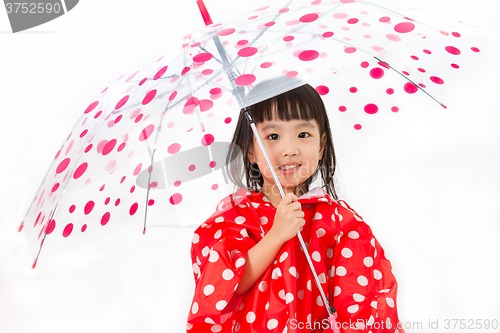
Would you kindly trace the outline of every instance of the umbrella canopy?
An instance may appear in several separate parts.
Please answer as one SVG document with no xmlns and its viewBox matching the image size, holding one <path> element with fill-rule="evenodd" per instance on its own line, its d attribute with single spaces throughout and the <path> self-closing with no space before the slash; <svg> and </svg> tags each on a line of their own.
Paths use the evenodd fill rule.
<svg viewBox="0 0 500 333">
<path fill-rule="evenodd" d="M 262 94 L 245 98 L 254 85 L 275 77 L 297 78 L 310 83 L 327 99 L 328 110 L 336 115 L 336 122 L 353 131 L 362 130 L 376 121 L 403 110 L 405 103 L 415 104 L 420 98 L 438 98 L 439 92 L 488 52 L 488 45 L 469 35 L 472 28 L 460 23 L 452 28 L 435 20 L 425 22 L 423 13 L 401 14 L 364 1 L 274 2 L 236 21 L 226 24 L 213 24 L 200 31 L 185 36 L 184 41 L 153 61 L 143 69 L 131 71 L 104 90 L 86 109 L 57 154 L 40 187 L 22 225 L 34 245 L 36 257 L 46 237 L 83 243 L 89 237 L 109 232 L 128 221 L 142 230 L 145 219 L 164 226 L 200 224 L 199 215 L 208 215 L 219 200 L 232 190 L 224 173 L 225 151 L 240 109 L 295 87 L 296 81 L 290 80 Z M 440 100 L 435 106 L 446 104 Z M 359 82 L 358 76 L 367 78 Z"/>
</svg>

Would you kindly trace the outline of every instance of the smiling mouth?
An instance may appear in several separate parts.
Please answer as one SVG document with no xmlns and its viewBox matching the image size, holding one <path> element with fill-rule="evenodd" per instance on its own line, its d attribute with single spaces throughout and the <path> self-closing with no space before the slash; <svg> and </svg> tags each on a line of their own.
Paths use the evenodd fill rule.
<svg viewBox="0 0 500 333">
<path fill-rule="evenodd" d="M 281 170 L 288 170 L 301 166 L 298 164 L 294 165 L 281 166 L 278 168 Z"/>
</svg>

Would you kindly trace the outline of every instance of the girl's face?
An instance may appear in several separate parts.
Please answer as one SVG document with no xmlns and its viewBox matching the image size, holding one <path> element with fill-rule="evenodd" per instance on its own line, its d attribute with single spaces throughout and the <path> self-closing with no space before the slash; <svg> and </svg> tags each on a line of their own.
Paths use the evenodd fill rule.
<svg viewBox="0 0 500 333">
<path fill-rule="evenodd" d="M 297 195 L 302 193 L 295 193 L 296 187 L 304 182 L 313 174 L 317 167 L 326 143 L 325 135 L 322 142 L 320 135 L 319 127 L 316 120 L 299 120 L 283 121 L 274 119 L 270 121 L 265 121 L 256 125 L 272 164 L 285 193 L 293 192 Z M 262 173 L 264 182 L 262 192 L 266 194 L 279 194 L 275 186 L 273 178 L 258 144 L 254 136 L 253 141 L 253 146 L 250 148 L 248 157 L 251 163 L 256 162 Z"/>
</svg>

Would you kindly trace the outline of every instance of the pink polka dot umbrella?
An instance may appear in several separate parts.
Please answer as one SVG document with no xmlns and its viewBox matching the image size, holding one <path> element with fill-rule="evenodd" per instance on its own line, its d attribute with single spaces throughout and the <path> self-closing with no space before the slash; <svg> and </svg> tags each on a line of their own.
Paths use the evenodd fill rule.
<svg viewBox="0 0 500 333">
<path fill-rule="evenodd" d="M 145 230 L 144 224 L 170 226 L 197 225 L 212 212 L 217 203 L 233 190 L 224 172 L 225 153 L 241 108 L 291 89 L 289 85 L 278 86 L 263 94 L 246 98 L 254 85 L 278 77 L 295 78 L 311 84 L 325 100 L 331 119 L 353 133 L 361 133 L 386 115 L 392 116 L 423 99 L 435 99 L 437 109 L 442 111 L 445 104 L 441 99 L 449 82 L 466 79 L 463 73 L 489 55 L 488 39 L 478 35 L 472 27 L 459 23 L 451 25 L 447 22 L 428 18 L 421 12 L 403 14 L 361 1 L 348 0 L 332 1 L 276 1 L 228 24 L 210 24 L 200 31 L 189 34 L 179 43 L 141 69 L 135 69 L 117 79 L 89 104 L 55 156 L 20 227 L 33 245 L 36 265 L 42 245 L 66 247 L 105 233 L 113 233 L 125 224 L 136 225 L 139 230 Z"/>
</svg>

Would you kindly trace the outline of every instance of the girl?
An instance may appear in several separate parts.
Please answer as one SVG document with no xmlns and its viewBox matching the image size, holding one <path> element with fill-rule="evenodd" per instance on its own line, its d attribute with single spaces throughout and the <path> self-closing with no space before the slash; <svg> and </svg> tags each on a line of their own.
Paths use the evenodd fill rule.
<svg viewBox="0 0 500 333">
<path fill-rule="evenodd" d="M 327 114 L 320 95 L 307 84 L 249 107 L 286 196 L 281 197 L 260 149 L 244 116 L 240 115 L 228 156 L 231 163 L 229 177 L 241 189 L 220 202 L 215 213 L 195 231 L 191 251 L 196 287 L 188 318 L 187 332 L 333 332 L 327 320 L 327 312 L 296 235 L 300 229 L 328 302 L 335 307 L 338 327 L 344 332 L 402 332 L 396 310 L 397 284 L 383 250 L 373 235 L 369 226 L 345 202 L 337 200 L 333 179 L 336 163 Z M 319 173 L 324 188 L 308 189 Z M 243 175 L 233 170 L 244 170 Z M 255 92 L 263 88 L 256 85 Z"/>
</svg>

